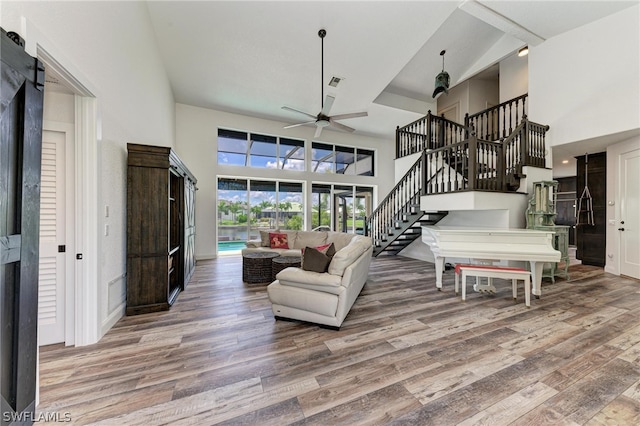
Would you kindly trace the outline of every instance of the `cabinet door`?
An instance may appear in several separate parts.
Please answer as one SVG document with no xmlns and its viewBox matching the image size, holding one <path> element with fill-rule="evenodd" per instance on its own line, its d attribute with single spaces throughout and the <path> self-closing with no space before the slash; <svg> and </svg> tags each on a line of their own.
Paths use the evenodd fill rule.
<svg viewBox="0 0 640 426">
<path fill-rule="evenodd" d="M 185 241 L 184 245 L 185 249 L 184 266 L 184 282 L 183 286 L 186 287 L 195 267 L 195 195 L 196 191 L 195 184 L 191 179 L 185 179 L 185 190 L 184 194 L 185 204 L 185 210 L 184 214 L 185 220 Z"/>
<path fill-rule="evenodd" d="M 44 66 L 36 59 L 30 56 L 1 29 L 0 34 L 0 113 L 2 125 L 0 131 L 0 253 L 0 336 L 0 377 L 2 424 L 32 424 L 29 420 L 35 418 L 38 298 L 39 235 L 41 158 L 44 74 Z"/>
</svg>

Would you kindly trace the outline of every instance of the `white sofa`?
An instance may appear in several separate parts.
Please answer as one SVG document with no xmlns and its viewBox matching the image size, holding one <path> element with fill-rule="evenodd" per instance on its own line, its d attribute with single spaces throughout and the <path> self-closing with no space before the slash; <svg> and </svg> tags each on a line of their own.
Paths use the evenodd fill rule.
<svg viewBox="0 0 640 426">
<path fill-rule="evenodd" d="M 289 236 L 290 249 L 272 249 L 264 246 L 256 247 L 257 240 L 244 250 L 263 251 L 277 251 L 282 255 L 300 255 L 301 248 L 318 246 L 333 243 L 336 251 L 329 265 L 327 272 L 320 273 L 292 267 L 287 268 L 277 274 L 276 280 L 267 287 L 268 296 L 272 304 L 272 310 L 276 319 L 292 319 L 315 323 L 335 329 L 339 329 L 367 280 L 373 249 L 371 238 L 359 235 L 328 231 L 286 231 L 295 232 L 295 236 Z"/>
</svg>

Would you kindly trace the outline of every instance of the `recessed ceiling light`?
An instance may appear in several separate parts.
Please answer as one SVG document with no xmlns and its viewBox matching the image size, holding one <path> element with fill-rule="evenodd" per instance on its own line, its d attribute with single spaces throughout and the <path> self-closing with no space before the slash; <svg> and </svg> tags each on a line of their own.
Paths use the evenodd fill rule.
<svg viewBox="0 0 640 426">
<path fill-rule="evenodd" d="M 569 160 L 562 160 L 562 164 L 568 164 L 569 162 Z"/>
</svg>

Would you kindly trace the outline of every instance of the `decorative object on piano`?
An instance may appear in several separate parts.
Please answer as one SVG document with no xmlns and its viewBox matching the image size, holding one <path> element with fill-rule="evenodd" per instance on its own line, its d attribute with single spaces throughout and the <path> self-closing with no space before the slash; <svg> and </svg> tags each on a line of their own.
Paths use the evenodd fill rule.
<svg viewBox="0 0 640 426">
<path fill-rule="evenodd" d="M 435 88 L 432 96 L 435 100 L 442 92 L 448 94 L 448 92 L 450 81 L 450 77 L 448 73 L 444 69 L 444 56 L 447 50 L 442 50 L 439 55 L 442 56 L 443 66 L 442 71 L 436 76 L 435 81 Z"/>
<path fill-rule="evenodd" d="M 529 201 L 529 206 L 526 212 L 526 216 L 527 228 L 532 229 L 536 226 L 551 226 L 556 225 L 554 221 L 556 216 L 555 201 L 555 194 L 558 183 L 556 180 L 548 181 L 534 182 L 533 187 L 534 195 Z"/>
<path fill-rule="evenodd" d="M 555 282 L 555 276 L 562 276 L 569 280 L 568 268 L 569 264 L 568 244 L 569 238 L 569 226 L 559 225 L 555 225 L 557 190 L 558 182 L 554 180 L 550 181 L 533 182 L 534 195 L 529 201 L 529 206 L 526 212 L 527 229 L 550 231 L 554 232 L 553 239 L 553 247 L 561 253 L 561 262 L 565 263 L 562 269 L 558 268 L 558 262 L 550 262 L 548 267 L 545 267 L 542 272 L 542 278 L 546 277 L 551 278 L 552 282 Z"/>
</svg>

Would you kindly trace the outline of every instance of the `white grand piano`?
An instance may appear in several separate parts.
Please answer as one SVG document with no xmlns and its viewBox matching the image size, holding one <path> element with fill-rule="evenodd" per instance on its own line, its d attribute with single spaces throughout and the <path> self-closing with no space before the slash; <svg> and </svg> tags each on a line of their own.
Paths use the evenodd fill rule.
<svg viewBox="0 0 640 426">
<path fill-rule="evenodd" d="M 537 297 L 541 296 L 541 284 L 543 265 L 547 262 L 558 262 L 561 257 L 561 253 L 553 248 L 552 241 L 554 232 L 525 229 L 504 229 L 482 228 L 452 227 L 441 227 L 437 226 L 422 226 L 422 241 L 429 246 L 435 258 L 436 280 L 437 289 L 442 289 L 442 276 L 445 262 L 445 258 L 455 258 L 470 259 L 478 261 L 520 261 L 529 262 L 532 276 L 532 293 Z"/>
</svg>

